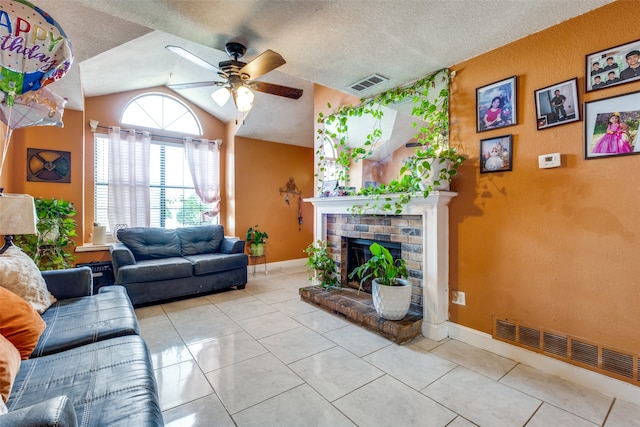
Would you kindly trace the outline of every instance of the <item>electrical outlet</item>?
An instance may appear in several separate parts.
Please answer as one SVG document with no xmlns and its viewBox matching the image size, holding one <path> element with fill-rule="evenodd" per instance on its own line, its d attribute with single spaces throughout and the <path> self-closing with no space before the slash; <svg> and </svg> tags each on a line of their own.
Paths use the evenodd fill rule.
<svg viewBox="0 0 640 427">
<path fill-rule="evenodd" d="M 466 305 L 466 301 L 465 292 L 454 290 L 452 292 L 452 303 L 455 304 L 464 306 Z"/>
</svg>

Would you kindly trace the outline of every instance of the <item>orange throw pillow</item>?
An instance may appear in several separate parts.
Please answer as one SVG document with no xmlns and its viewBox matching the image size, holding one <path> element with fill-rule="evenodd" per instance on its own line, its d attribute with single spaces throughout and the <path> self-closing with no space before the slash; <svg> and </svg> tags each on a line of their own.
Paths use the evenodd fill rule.
<svg viewBox="0 0 640 427">
<path fill-rule="evenodd" d="M 8 401 L 9 395 L 20 366 L 21 357 L 19 351 L 15 348 L 11 342 L 1 335 L 0 336 L 0 403 Z M 2 414 L 1 409 L 0 414 Z"/>
<path fill-rule="evenodd" d="M 16 347 L 20 353 L 21 358 L 24 360 L 29 358 L 46 326 L 46 324 L 42 318 L 32 306 L 27 302 L 7 289 L 0 287 L 0 333 Z"/>
</svg>

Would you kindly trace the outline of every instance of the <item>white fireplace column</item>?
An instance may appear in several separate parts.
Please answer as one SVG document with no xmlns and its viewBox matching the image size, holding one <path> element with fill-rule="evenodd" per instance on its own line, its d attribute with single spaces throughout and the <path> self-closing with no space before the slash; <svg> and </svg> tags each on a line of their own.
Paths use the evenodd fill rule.
<svg viewBox="0 0 640 427">
<path fill-rule="evenodd" d="M 400 215 L 420 215 L 422 219 L 423 239 L 422 243 L 423 269 L 423 316 L 422 333 L 425 337 L 438 341 L 448 337 L 449 271 L 449 234 L 448 207 L 450 200 L 458 194 L 451 192 L 435 191 L 426 198 L 413 198 Z M 327 214 L 347 214 L 352 215 L 350 208 L 355 205 L 363 205 L 372 199 L 363 196 L 347 196 L 341 197 L 308 198 L 303 201 L 313 203 L 315 209 L 314 240 L 327 240 Z M 388 212 L 367 210 L 366 214 L 388 215 Z"/>
</svg>

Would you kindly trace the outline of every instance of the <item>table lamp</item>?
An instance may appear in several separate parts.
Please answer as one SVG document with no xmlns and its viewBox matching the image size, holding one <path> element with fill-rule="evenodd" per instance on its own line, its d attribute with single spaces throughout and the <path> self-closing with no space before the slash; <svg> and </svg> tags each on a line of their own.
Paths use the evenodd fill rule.
<svg viewBox="0 0 640 427">
<path fill-rule="evenodd" d="M 12 244 L 13 235 L 28 234 L 37 234 L 37 215 L 35 210 L 34 197 L 24 194 L 3 194 L 0 190 L 0 235 L 4 235 L 5 244 L 0 249 L 0 254 L 4 253 Z"/>
</svg>

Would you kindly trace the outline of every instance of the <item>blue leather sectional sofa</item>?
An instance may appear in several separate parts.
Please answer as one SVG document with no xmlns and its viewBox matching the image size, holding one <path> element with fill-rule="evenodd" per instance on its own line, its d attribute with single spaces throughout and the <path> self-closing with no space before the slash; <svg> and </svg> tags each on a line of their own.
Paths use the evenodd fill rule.
<svg viewBox="0 0 640 427">
<path fill-rule="evenodd" d="M 22 361 L 7 403 L 8 413 L 0 416 L 0 426 L 163 426 L 163 421 L 158 399 L 153 367 L 147 346 L 138 333 L 139 329 L 134 310 L 124 288 L 119 286 L 101 288 L 98 294 L 92 296 L 92 275 L 88 266 L 74 269 L 43 272 L 48 289 L 59 300 L 42 314 L 46 327 L 31 357 Z"/>
<path fill-rule="evenodd" d="M 200 294 L 233 287 L 241 290 L 246 286 L 248 258 L 244 251 L 244 241 L 236 238 L 225 237 L 223 225 L 206 225 L 180 228 L 175 230 L 151 227 L 132 227 L 118 230 L 117 238 L 120 242 L 110 246 L 115 284 L 125 287 L 134 306 L 176 298 Z"/>
</svg>

